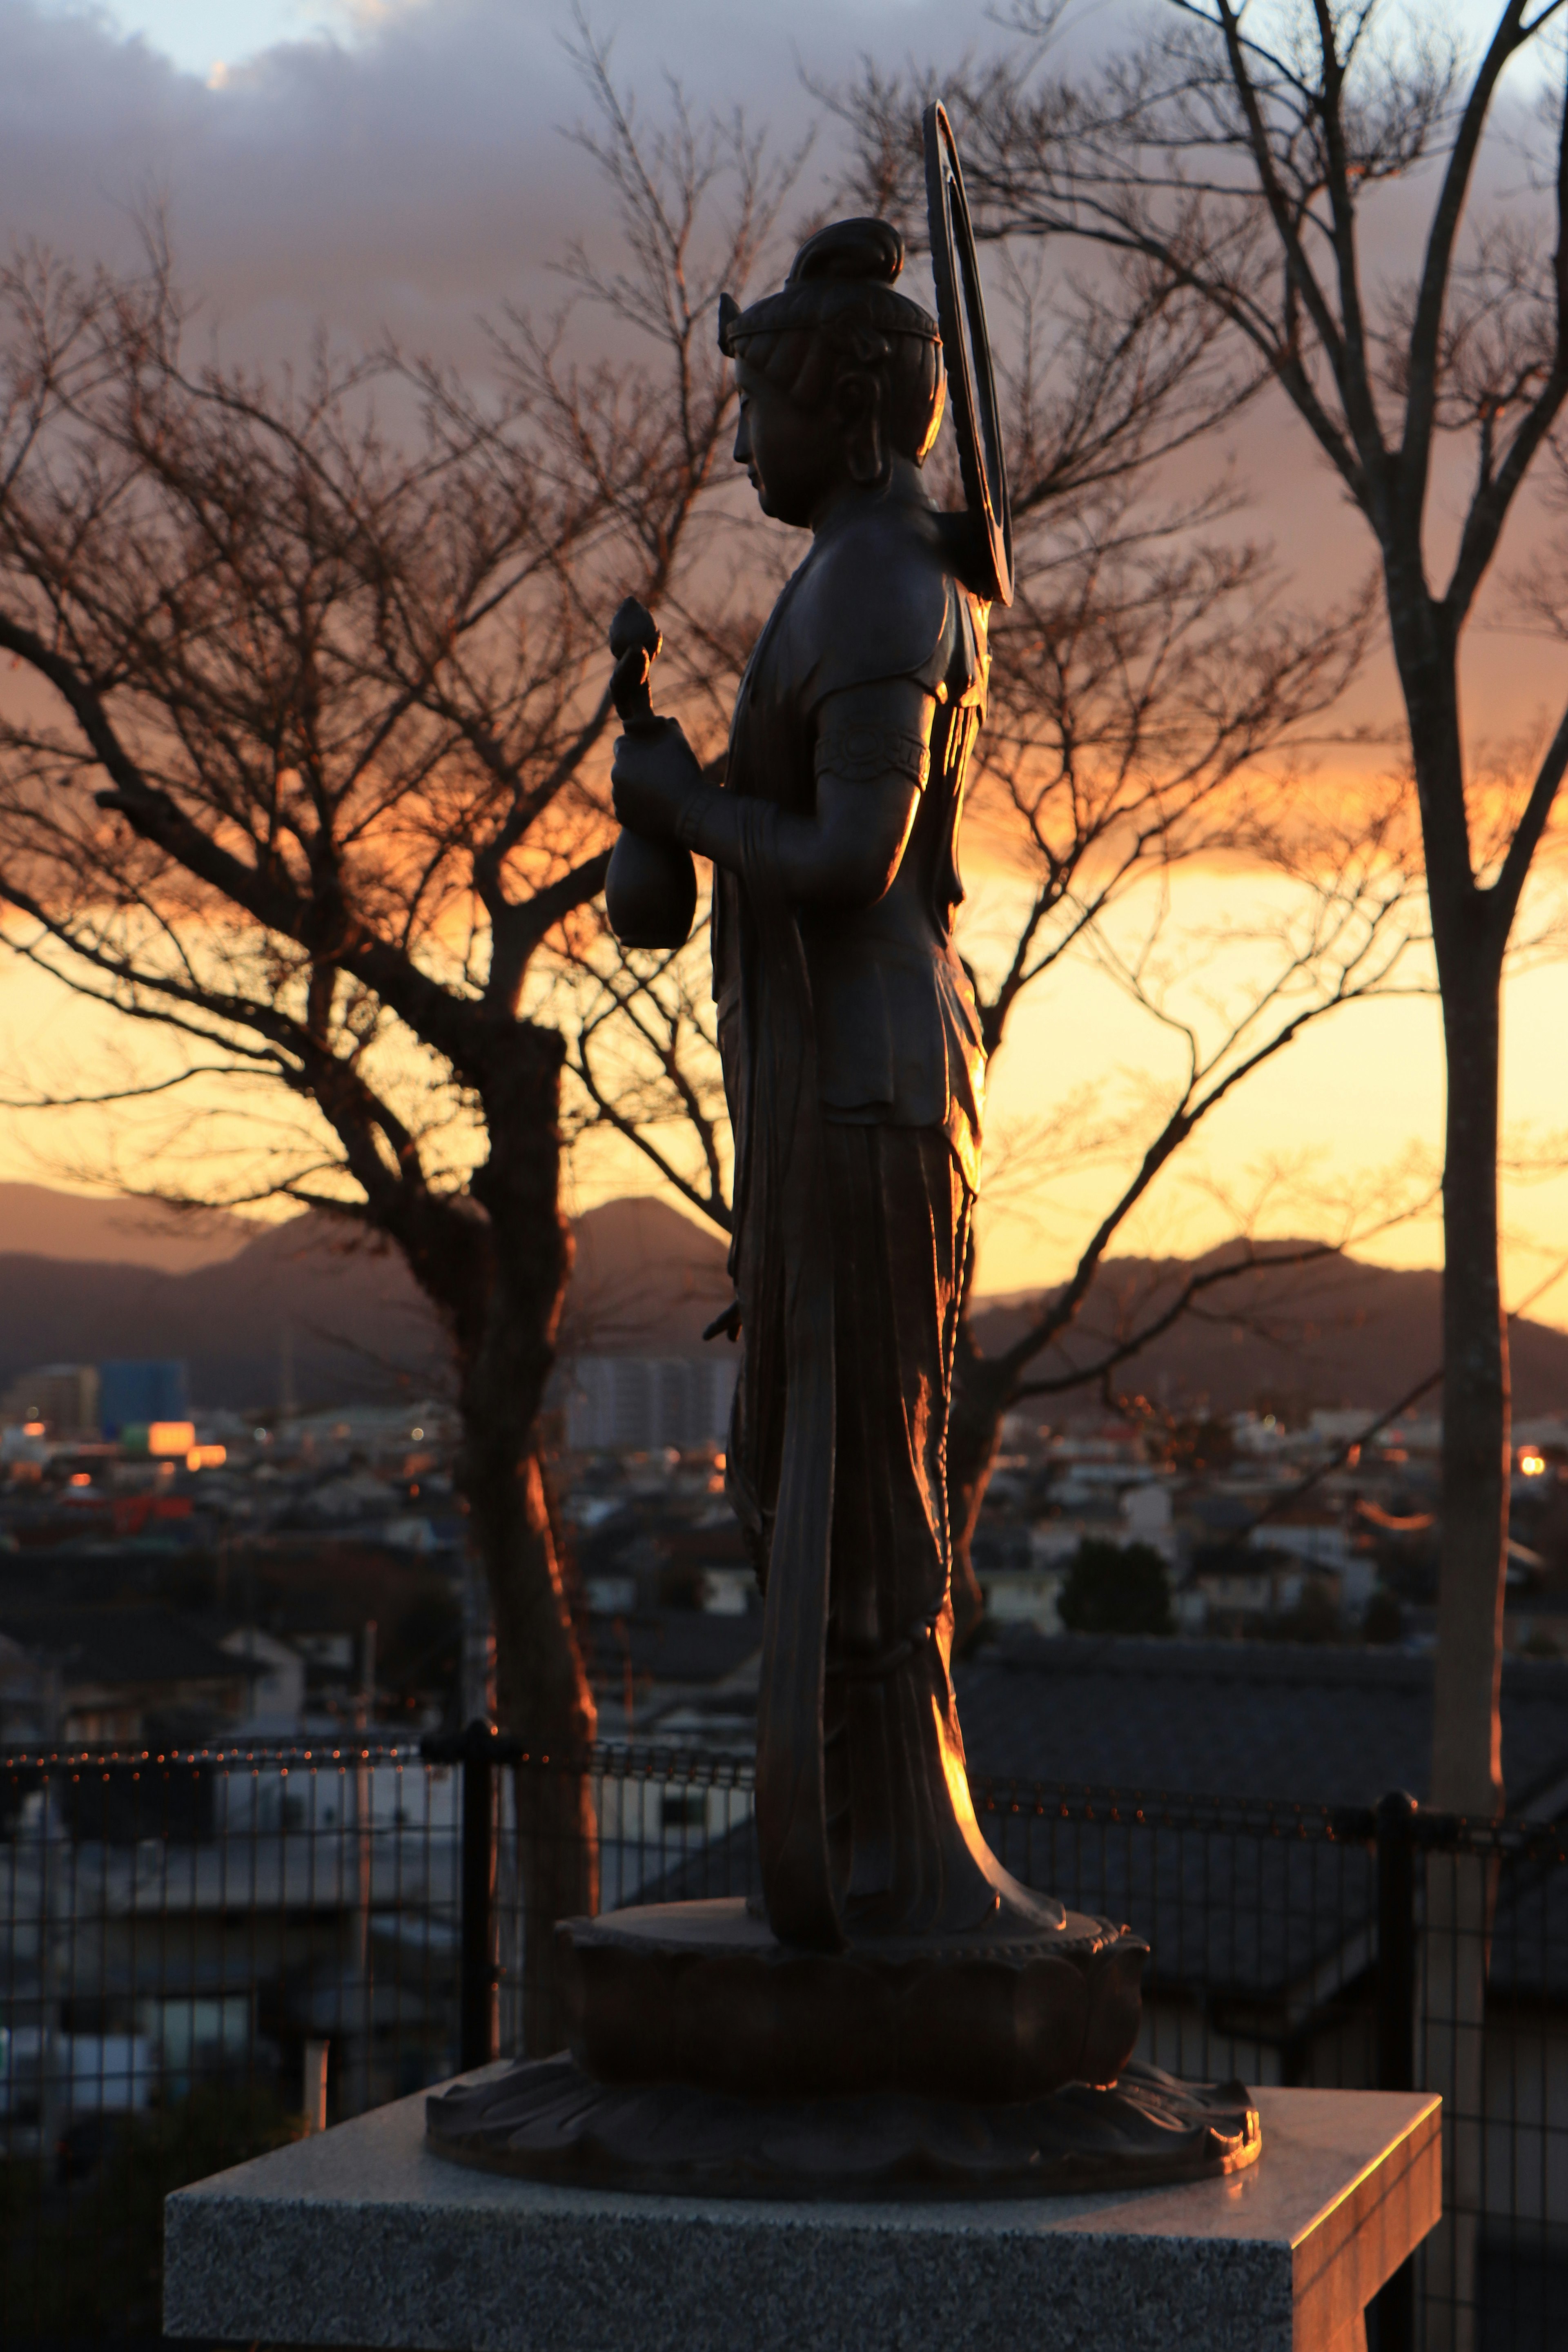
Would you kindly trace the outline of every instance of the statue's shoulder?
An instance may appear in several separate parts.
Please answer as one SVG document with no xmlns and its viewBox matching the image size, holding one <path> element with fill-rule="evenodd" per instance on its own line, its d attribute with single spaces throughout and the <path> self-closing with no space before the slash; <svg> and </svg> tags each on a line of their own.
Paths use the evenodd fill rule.
<svg viewBox="0 0 1568 2352">
<path fill-rule="evenodd" d="M 885 678 L 914 677 L 934 685 L 944 674 L 952 649 L 957 594 L 936 539 L 919 509 L 870 500 L 819 542 L 801 573 L 791 618 L 802 684 L 812 705 L 831 693 Z"/>
</svg>

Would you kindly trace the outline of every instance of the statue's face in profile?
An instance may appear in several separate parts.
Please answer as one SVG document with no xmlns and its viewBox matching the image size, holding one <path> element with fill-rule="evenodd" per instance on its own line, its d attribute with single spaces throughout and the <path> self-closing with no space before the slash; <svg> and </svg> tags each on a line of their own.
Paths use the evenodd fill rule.
<svg viewBox="0 0 1568 2352">
<path fill-rule="evenodd" d="M 810 529 L 827 501 L 851 478 L 841 433 L 831 410 L 802 407 L 793 397 L 750 366 L 742 355 L 735 362 L 740 416 L 733 453 L 736 462 L 746 467 L 764 513 L 787 524 Z"/>
</svg>

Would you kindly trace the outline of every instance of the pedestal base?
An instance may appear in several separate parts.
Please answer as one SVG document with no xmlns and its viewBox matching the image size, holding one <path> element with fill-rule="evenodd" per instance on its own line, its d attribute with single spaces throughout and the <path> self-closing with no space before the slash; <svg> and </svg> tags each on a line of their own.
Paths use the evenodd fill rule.
<svg viewBox="0 0 1568 2352">
<path fill-rule="evenodd" d="M 889 2095 L 766 2102 L 669 2084 L 636 2088 L 600 2085 L 566 2057 L 528 2064 L 428 2099 L 427 2140 L 441 2155 L 484 2168 L 563 2185 L 717 2198 L 826 2200 L 995 2198 L 1144 2187 L 1237 2171 L 1256 2161 L 1261 2144 L 1258 2113 L 1243 2085 L 1185 2085 L 1152 2069 L 1130 2065 L 1110 2088 L 1076 2084 L 1040 2100 L 986 2105 Z"/>
<path fill-rule="evenodd" d="M 1432 2095 L 1260 2089 L 1263 2160 L 1233 2177 L 1121 2194 L 1002 2201 L 834 2204 L 633 2197 L 504 2178 L 440 2160 L 425 2141 L 425 2096 L 409 2098 L 172 2195 L 166 2205 L 164 2325 L 169 2334 L 226 2343 L 377 2347 L 395 2352 L 1164 2352 L 1188 2344 L 1210 2352 L 1331 2352 L 1357 2344 L 1364 2306 L 1438 2218 L 1440 2177 L 1439 2104 Z"/>
</svg>

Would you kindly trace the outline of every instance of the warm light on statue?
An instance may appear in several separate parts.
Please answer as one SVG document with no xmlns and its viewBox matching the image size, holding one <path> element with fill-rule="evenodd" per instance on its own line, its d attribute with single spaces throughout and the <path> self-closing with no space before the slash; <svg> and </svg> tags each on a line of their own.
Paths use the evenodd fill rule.
<svg viewBox="0 0 1568 2352">
<path fill-rule="evenodd" d="M 990 609 L 1012 595 L 1008 492 L 977 267 L 952 132 L 940 107 L 927 111 L 928 202 L 940 321 L 900 289 L 903 239 L 879 219 L 835 222 L 801 247 L 783 289 L 744 309 L 722 298 L 719 341 L 737 370 L 736 450 L 766 514 L 811 536 L 754 648 L 736 699 L 722 789 L 709 781 L 675 719 L 653 717 L 647 687 L 659 634 L 631 599 L 615 615 L 616 809 L 624 827 L 605 887 L 612 925 L 626 945 L 677 945 L 692 919 L 692 851 L 713 864 L 713 998 L 736 1155 L 732 1308 L 719 1322 L 742 1353 L 724 1481 L 765 1596 L 754 1803 L 763 1901 L 654 1905 L 563 1923 L 558 1934 L 572 2053 L 430 2102 L 430 2141 L 468 2160 L 561 2180 L 721 2194 L 1039 2193 L 1042 2188 L 1174 2179 L 1241 2168 L 1258 2153 L 1258 2116 L 1239 2084 L 1211 2092 L 1131 2065 L 1147 1947 L 1121 1922 L 1082 1915 L 1011 1876 L 987 1844 L 972 1802 L 954 1689 L 946 1446 L 953 1360 L 981 1155 L 985 1058 L 973 992 L 952 940 L 965 777 L 985 713 Z M 951 395 L 967 508 L 939 510 L 921 471 Z"/>
</svg>

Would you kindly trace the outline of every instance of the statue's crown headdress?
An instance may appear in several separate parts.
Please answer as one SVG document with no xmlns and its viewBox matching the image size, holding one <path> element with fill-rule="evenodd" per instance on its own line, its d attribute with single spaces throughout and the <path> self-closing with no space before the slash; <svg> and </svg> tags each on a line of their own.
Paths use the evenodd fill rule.
<svg viewBox="0 0 1568 2352">
<path fill-rule="evenodd" d="M 905 262 L 903 239 L 893 225 L 870 217 L 833 222 L 811 236 L 797 252 L 783 288 L 742 310 L 728 293 L 720 297 L 720 347 L 731 358 L 749 339 L 806 328 L 825 329 L 853 350 L 858 337 L 911 336 L 940 344 L 942 338 L 936 320 L 916 302 L 893 289 Z"/>
</svg>

